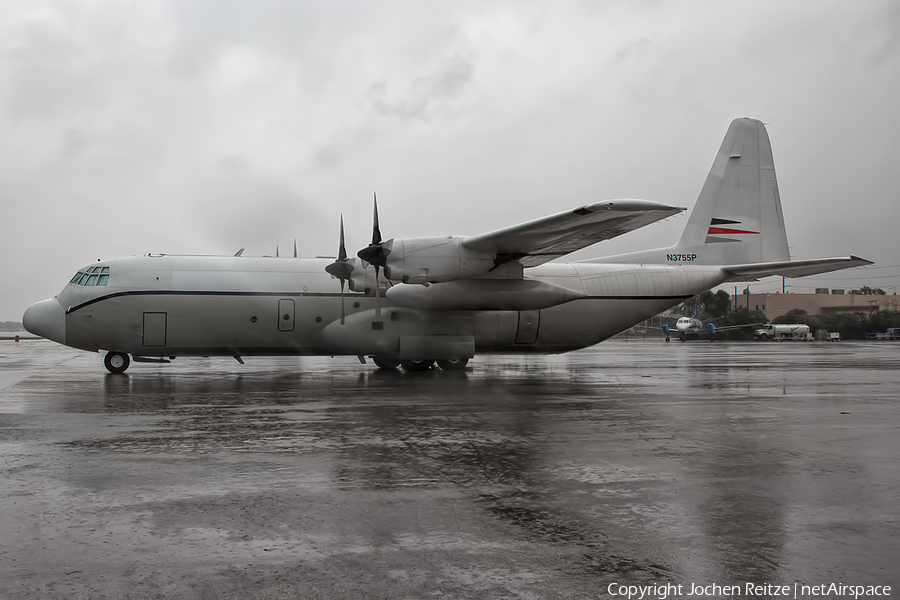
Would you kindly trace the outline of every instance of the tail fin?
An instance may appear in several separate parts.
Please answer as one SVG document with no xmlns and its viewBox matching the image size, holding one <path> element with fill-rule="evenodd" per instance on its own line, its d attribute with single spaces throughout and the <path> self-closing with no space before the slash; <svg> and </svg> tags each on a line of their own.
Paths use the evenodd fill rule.
<svg viewBox="0 0 900 600">
<path fill-rule="evenodd" d="M 673 247 L 598 259 L 593 262 L 682 264 L 687 263 L 719 265 L 788 261 L 790 257 L 770 142 L 764 124 L 756 119 L 738 118 L 731 123 L 679 242 Z"/>
<path fill-rule="evenodd" d="M 693 318 L 700 321 L 701 317 L 700 302 L 698 298 L 695 307 L 695 312 Z"/>
</svg>

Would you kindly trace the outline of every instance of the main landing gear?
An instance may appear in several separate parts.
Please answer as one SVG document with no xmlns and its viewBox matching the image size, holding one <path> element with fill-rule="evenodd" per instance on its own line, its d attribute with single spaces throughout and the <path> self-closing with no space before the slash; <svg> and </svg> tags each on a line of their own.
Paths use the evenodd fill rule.
<svg viewBox="0 0 900 600">
<path fill-rule="evenodd" d="M 461 371 L 465 369 L 468 362 L 468 358 L 458 359 L 440 359 L 436 361 L 432 359 L 414 360 L 399 360 L 383 356 L 375 356 L 371 359 L 380 369 L 391 370 L 396 370 L 399 366 L 408 372 L 420 372 L 430 370 L 436 362 L 440 369 L 446 371 Z"/>
<path fill-rule="evenodd" d="M 108 352 L 104 360 L 104 364 L 106 368 L 110 373 L 119 374 L 124 373 L 130 365 L 130 360 L 127 354 L 116 352 Z"/>
<path fill-rule="evenodd" d="M 463 359 L 442 359 L 437 361 L 438 366 L 445 371 L 461 371 L 465 369 L 469 360 L 465 358 Z"/>
</svg>

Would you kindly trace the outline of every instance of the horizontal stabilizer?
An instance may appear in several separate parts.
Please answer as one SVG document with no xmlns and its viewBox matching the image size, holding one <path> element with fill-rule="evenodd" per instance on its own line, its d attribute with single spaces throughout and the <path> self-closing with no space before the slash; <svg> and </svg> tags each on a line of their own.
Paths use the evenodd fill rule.
<svg viewBox="0 0 900 600">
<path fill-rule="evenodd" d="M 767 276 L 802 277 L 873 264 L 870 260 L 851 255 L 850 257 L 843 257 L 772 262 L 723 266 L 723 271 L 731 275 L 725 282 L 744 281 L 750 281 Z"/>
<path fill-rule="evenodd" d="M 496 255 L 501 263 L 505 260 L 518 260 L 525 268 L 539 265 L 599 242 L 619 236 L 680 212 L 686 209 L 646 200 L 624 199 L 592 203 L 579 208 L 482 235 L 464 238 L 461 244 L 465 247 L 480 252 Z"/>
</svg>

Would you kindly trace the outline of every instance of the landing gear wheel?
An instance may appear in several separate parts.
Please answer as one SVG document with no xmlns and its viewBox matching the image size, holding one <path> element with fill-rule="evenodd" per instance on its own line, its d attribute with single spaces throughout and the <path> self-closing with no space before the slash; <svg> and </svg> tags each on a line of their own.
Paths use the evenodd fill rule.
<svg viewBox="0 0 900 600">
<path fill-rule="evenodd" d="M 104 360 L 104 365 L 109 372 L 116 374 L 124 373 L 130 364 L 130 360 L 127 354 L 115 352 L 108 352 Z"/>
<path fill-rule="evenodd" d="M 682 335 L 680 339 L 680 340 L 683 344 L 686 340 L 686 336 L 684 335 Z"/>
<path fill-rule="evenodd" d="M 445 371 L 461 371 L 465 369 L 468 362 L 467 357 L 462 359 L 442 359 L 437 361 L 438 366 Z"/>
<path fill-rule="evenodd" d="M 400 365 L 400 361 L 396 359 L 384 356 L 373 356 L 372 359 L 375 365 L 381 369 L 388 370 L 396 370 Z"/>
<path fill-rule="evenodd" d="M 435 361 L 426 359 L 424 360 L 403 360 L 399 362 L 405 371 L 424 371 L 429 370 Z"/>
</svg>

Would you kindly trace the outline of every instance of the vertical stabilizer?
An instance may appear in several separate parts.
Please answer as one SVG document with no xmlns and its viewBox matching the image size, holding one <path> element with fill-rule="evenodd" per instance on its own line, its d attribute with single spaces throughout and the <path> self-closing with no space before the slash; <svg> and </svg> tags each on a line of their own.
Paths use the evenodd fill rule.
<svg viewBox="0 0 900 600">
<path fill-rule="evenodd" d="M 783 261 L 790 260 L 783 215 L 770 142 L 764 124 L 756 119 L 738 118 L 731 123 L 679 242 L 674 247 L 598 259 L 590 262 L 647 263 L 679 264 L 686 263 L 720 265 Z"/>
</svg>

